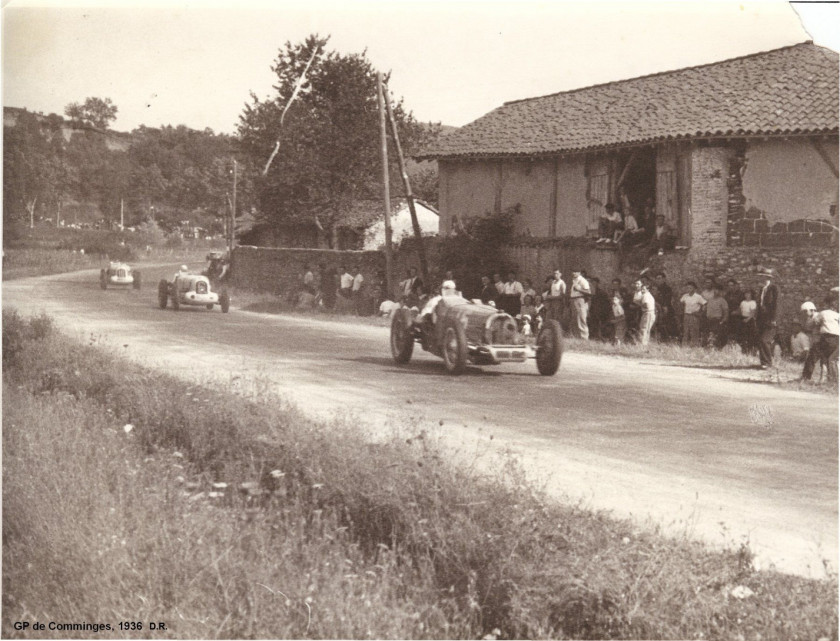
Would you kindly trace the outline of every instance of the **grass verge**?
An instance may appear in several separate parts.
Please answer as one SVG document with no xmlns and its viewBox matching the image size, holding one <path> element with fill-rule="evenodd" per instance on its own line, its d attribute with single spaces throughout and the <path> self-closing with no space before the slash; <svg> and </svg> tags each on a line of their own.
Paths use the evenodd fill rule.
<svg viewBox="0 0 840 641">
<path fill-rule="evenodd" d="M 14 631 L 12 621 L 110 623 L 113 637 L 206 638 L 458 638 L 495 637 L 782 639 L 837 638 L 837 577 L 819 581 L 754 570 L 745 545 L 720 552 L 686 540 L 667 539 L 601 513 L 551 503 L 524 482 L 513 461 L 491 478 L 450 466 L 425 433 L 370 445 L 355 428 L 340 421 L 318 425 L 291 409 L 194 385 L 132 365 L 101 349 L 73 342 L 54 331 L 48 317 L 25 318 L 3 311 L 3 637 L 36 637 L 38 633 Z M 90 632 L 51 630 L 48 637 L 91 637 Z M 144 621 L 144 630 L 119 630 L 119 621 Z M 149 631 L 149 621 L 165 621 L 167 631 Z"/>
</svg>

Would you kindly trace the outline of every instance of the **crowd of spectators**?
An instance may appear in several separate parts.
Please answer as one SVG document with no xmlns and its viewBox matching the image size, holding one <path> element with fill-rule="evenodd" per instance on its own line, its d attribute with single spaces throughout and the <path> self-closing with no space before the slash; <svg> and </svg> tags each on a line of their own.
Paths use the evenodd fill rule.
<svg viewBox="0 0 840 641">
<path fill-rule="evenodd" d="M 769 368 L 779 347 L 803 364 L 802 380 L 810 380 L 819 362 L 821 375 L 837 381 L 838 295 L 836 287 L 821 303 L 821 309 L 812 301 L 803 302 L 800 316 L 789 337 L 779 336 L 777 319 L 780 290 L 770 270 L 761 269 L 758 273 L 764 284 L 757 290 L 743 287 L 733 278 L 723 283 L 708 275 L 700 286 L 690 279 L 677 290 L 669 284 L 666 273 L 644 270 L 627 288 L 620 278 L 613 278 L 608 285 L 580 268 L 574 270 L 566 281 L 558 268 L 536 287 L 530 278 L 519 279 L 515 270 L 482 275 L 476 291 L 467 292 L 468 298 L 497 307 L 515 317 L 526 334 L 536 334 L 547 318 L 559 321 L 566 333 L 581 339 L 609 342 L 619 346 L 625 343 L 673 342 L 692 347 L 722 348 L 735 343 L 746 354 L 758 354 L 761 368 Z M 358 266 L 341 265 L 337 271 L 320 265 L 317 273 L 304 263 L 298 287 L 292 294 L 296 306 L 370 315 L 378 311 L 388 315 L 398 304 L 421 309 L 430 297 L 440 293 L 440 282 L 459 283 L 451 270 L 444 271 L 443 279 L 430 287 L 423 282 L 416 267 L 410 267 L 396 288 L 395 297 L 386 296 L 383 274 L 377 274 L 367 283 Z"/>
<path fill-rule="evenodd" d="M 661 254 L 666 250 L 675 249 L 677 236 L 674 230 L 666 221 L 664 216 L 655 214 L 653 200 L 648 198 L 641 209 L 638 220 L 631 205 L 625 204 L 626 212 L 623 212 L 611 202 L 606 204 L 603 212 L 599 218 L 598 230 L 599 236 L 595 244 L 615 245 L 621 248 L 636 247 L 645 247 L 651 254 L 656 253 Z"/>
</svg>

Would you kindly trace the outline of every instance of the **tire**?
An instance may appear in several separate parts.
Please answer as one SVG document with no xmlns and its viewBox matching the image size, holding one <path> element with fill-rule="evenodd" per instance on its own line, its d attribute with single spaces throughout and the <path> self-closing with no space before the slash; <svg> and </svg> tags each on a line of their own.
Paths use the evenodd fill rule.
<svg viewBox="0 0 840 641">
<path fill-rule="evenodd" d="M 212 310 L 213 308 L 213 304 L 207 304 L 206 307 L 208 310 Z"/>
<path fill-rule="evenodd" d="M 544 376 L 549 376 L 553 375 L 557 372 L 562 358 L 563 346 L 562 331 L 559 322 L 555 320 L 547 320 L 540 331 L 537 338 L 537 347 L 536 360 L 539 373 Z"/>
<path fill-rule="evenodd" d="M 467 346 L 466 333 L 462 324 L 455 319 L 449 319 L 445 322 L 442 351 L 445 366 L 448 372 L 454 374 L 460 374 L 465 371 L 467 362 Z"/>
<path fill-rule="evenodd" d="M 100 286 L 102 290 L 106 290 L 107 288 L 107 282 L 108 278 L 107 273 L 105 269 L 101 269 L 100 272 Z"/>
<path fill-rule="evenodd" d="M 172 295 L 171 296 L 172 306 L 173 310 L 177 312 L 180 308 L 179 293 L 179 287 L 178 278 L 175 278 L 171 286 Z"/>
<path fill-rule="evenodd" d="M 134 290 L 140 290 L 141 288 L 141 274 L 139 271 L 135 271 L 134 270 L 133 275 L 134 280 L 132 285 Z"/>
<path fill-rule="evenodd" d="M 166 280 L 160 280 L 158 287 L 158 297 L 159 307 L 162 309 L 166 309 L 168 302 L 168 284 Z"/>
<path fill-rule="evenodd" d="M 220 296 L 220 305 L 222 313 L 228 313 L 230 306 L 230 297 L 227 291 L 223 290 Z"/>
<path fill-rule="evenodd" d="M 405 307 L 401 307 L 395 311 L 391 324 L 390 343 L 392 356 L 395 362 L 399 364 L 404 364 L 410 361 L 413 351 L 415 341 L 411 327 L 412 323 L 411 313 L 409 309 Z"/>
</svg>

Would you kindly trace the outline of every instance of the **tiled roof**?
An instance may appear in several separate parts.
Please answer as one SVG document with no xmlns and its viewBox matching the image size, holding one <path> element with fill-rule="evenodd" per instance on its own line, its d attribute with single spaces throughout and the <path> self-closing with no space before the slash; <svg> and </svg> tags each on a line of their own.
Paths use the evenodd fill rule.
<svg viewBox="0 0 840 641">
<path fill-rule="evenodd" d="M 630 144 L 683 138 L 750 135 L 794 134 L 838 131 L 838 53 L 807 43 L 720 62 L 506 103 L 470 124 L 439 138 L 415 157 L 435 158 L 548 155 Z"/>
</svg>

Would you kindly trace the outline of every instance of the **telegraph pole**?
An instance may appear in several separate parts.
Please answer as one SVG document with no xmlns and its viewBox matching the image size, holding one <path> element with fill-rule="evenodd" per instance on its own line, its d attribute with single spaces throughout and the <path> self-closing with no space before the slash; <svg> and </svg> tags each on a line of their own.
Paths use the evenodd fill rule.
<svg viewBox="0 0 840 641">
<path fill-rule="evenodd" d="M 385 244 L 387 297 L 390 299 L 394 294 L 392 274 L 393 269 L 392 262 L 392 237 L 390 203 L 388 159 L 385 102 L 382 74 L 377 72 L 377 93 L 380 118 L 380 134 L 383 176 L 385 215 Z"/>
<path fill-rule="evenodd" d="M 230 222 L 228 228 L 228 251 L 229 261 L 232 256 L 232 251 L 234 246 L 235 238 L 234 232 L 236 213 L 237 189 L 238 168 L 236 159 L 234 157 L 233 164 L 233 192 L 232 196 Z"/>
</svg>

